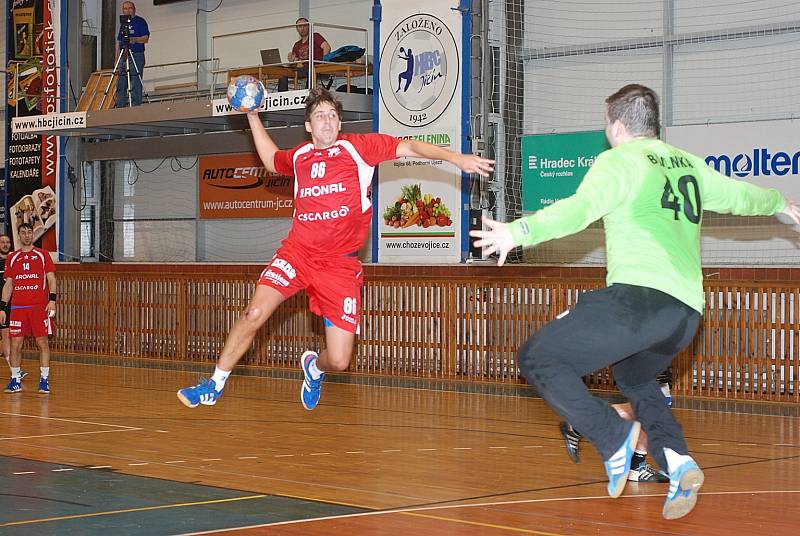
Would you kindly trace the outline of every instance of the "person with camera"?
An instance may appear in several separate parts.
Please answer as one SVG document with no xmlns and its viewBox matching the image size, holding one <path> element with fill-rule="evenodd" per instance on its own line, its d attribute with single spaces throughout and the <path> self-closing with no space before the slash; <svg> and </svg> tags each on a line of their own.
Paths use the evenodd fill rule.
<svg viewBox="0 0 800 536">
<path fill-rule="evenodd" d="M 150 34 L 147 22 L 141 17 L 136 15 L 136 8 L 134 3 L 129 0 L 122 3 L 122 14 L 120 18 L 120 28 L 118 34 L 118 64 L 117 71 L 118 77 L 116 106 L 119 108 L 140 105 L 142 100 L 142 74 L 145 63 L 145 46 L 149 41 Z"/>
</svg>

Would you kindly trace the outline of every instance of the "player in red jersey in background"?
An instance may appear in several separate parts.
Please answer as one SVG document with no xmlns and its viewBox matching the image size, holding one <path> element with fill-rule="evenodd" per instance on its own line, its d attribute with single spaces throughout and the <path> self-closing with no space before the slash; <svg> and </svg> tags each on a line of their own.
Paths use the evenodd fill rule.
<svg viewBox="0 0 800 536">
<path fill-rule="evenodd" d="M 5 277 L 0 304 L 0 325 L 6 320 L 6 306 L 13 295 L 9 333 L 11 340 L 11 380 L 5 389 L 5 393 L 14 393 L 22 391 L 20 382 L 21 350 L 25 336 L 33 336 L 40 350 L 40 372 L 39 392 L 46 394 L 50 393 L 49 380 L 49 370 L 50 350 L 47 336 L 52 334 L 52 317 L 55 313 L 56 289 L 55 267 L 49 253 L 32 245 L 33 241 L 33 228 L 29 223 L 23 223 L 17 228 L 22 247 L 6 257 Z"/>
<path fill-rule="evenodd" d="M 361 300 L 362 268 L 356 254 L 368 234 L 372 213 L 369 191 L 375 166 L 382 162 L 404 157 L 449 161 L 463 171 L 487 176 L 493 169 L 493 161 L 469 154 L 461 154 L 430 144 L 414 140 L 403 140 L 383 134 L 341 134 L 342 105 L 326 90 L 314 89 L 309 93 L 305 110 L 305 128 L 311 135 L 311 142 L 305 142 L 290 150 L 279 150 L 264 128 L 257 112 L 248 113 L 248 117 L 257 151 L 267 171 L 295 177 L 294 213 L 291 231 L 261 275 L 250 303 L 235 323 L 227 339 L 212 378 L 178 392 L 178 398 L 188 407 L 215 404 L 231 371 L 249 348 L 256 333 L 281 303 L 305 288 L 311 312 L 324 317 L 327 348 L 319 353 L 308 351 L 301 356 L 301 363 L 305 377 L 300 398 L 306 409 L 313 410 L 319 399 L 324 371 L 344 371 L 349 366 L 358 329 Z"/>
</svg>

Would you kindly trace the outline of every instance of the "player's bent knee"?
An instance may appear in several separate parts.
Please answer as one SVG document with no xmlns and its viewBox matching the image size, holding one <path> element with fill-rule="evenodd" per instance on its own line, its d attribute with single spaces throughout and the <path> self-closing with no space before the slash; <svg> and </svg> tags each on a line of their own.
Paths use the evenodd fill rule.
<svg viewBox="0 0 800 536">
<path fill-rule="evenodd" d="M 348 354 L 344 355 L 344 354 L 337 355 L 332 353 L 329 350 L 328 357 L 328 365 L 333 371 L 340 372 L 346 371 L 349 367 L 351 359 L 351 356 Z"/>
<path fill-rule="evenodd" d="M 258 323 L 262 321 L 262 316 L 263 312 L 259 307 L 249 306 L 245 312 L 244 316 L 245 320 L 251 322 Z"/>
</svg>

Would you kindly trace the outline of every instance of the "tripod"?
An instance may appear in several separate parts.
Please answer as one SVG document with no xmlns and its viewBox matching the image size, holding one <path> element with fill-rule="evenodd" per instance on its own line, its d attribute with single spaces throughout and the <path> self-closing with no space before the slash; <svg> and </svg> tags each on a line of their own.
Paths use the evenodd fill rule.
<svg viewBox="0 0 800 536">
<path fill-rule="evenodd" d="M 141 88 L 142 94 L 149 103 L 149 97 L 144 93 L 144 89 L 141 71 L 135 59 L 130 51 L 129 44 L 129 37 L 124 40 L 124 45 L 116 59 L 112 73 L 117 74 L 121 74 L 118 70 L 124 57 L 125 61 L 125 77 L 128 107 L 134 107 L 133 100 L 131 78 L 131 63 L 135 71 L 135 81 L 138 77 L 139 88 Z M 114 79 L 113 74 L 105 89 L 100 105 L 101 110 L 106 100 L 109 91 Z"/>
</svg>

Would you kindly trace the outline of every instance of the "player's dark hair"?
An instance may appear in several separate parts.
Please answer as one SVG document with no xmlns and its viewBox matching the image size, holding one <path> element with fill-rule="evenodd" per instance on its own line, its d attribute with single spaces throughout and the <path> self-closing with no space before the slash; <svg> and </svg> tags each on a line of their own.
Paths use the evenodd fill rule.
<svg viewBox="0 0 800 536">
<path fill-rule="evenodd" d="M 24 228 L 30 229 L 32 232 L 33 228 L 32 225 L 28 223 L 21 223 L 17 228 L 18 231 Z"/>
<path fill-rule="evenodd" d="M 332 94 L 327 90 L 323 88 L 315 88 L 310 90 L 306 101 L 305 114 L 305 121 L 310 122 L 310 119 L 313 112 L 318 105 L 326 102 L 332 105 L 335 109 L 340 120 L 342 119 L 343 109 L 341 102 L 334 98 Z"/>
<path fill-rule="evenodd" d="M 623 87 L 606 99 L 609 123 L 619 120 L 626 128 L 631 135 L 658 138 L 660 131 L 659 106 L 658 97 L 653 90 L 645 86 L 637 84 L 630 84 Z"/>
</svg>

